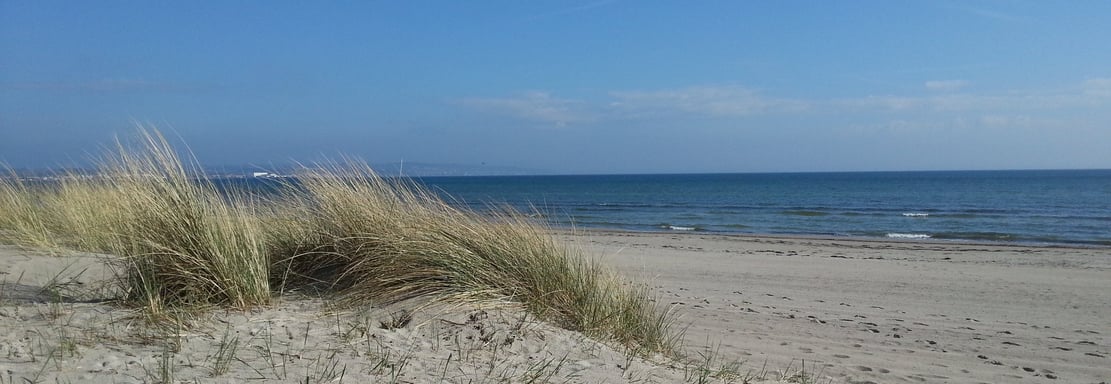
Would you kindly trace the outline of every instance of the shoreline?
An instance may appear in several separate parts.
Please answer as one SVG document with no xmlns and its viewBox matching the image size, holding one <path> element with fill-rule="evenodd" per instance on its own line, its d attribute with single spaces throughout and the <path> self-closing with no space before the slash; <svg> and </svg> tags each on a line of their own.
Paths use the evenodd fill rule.
<svg viewBox="0 0 1111 384">
<path fill-rule="evenodd" d="M 549 232 L 556 234 L 590 233 L 611 234 L 627 233 L 632 234 L 698 236 L 713 236 L 729 238 L 813 240 L 834 241 L 848 241 L 866 243 L 889 243 L 930 245 L 979 246 L 1026 248 L 1073 249 L 1111 250 L 1111 245 L 1083 243 L 1034 243 L 957 239 L 915 238 L 895 238 L 860 236 L 851 236 L 812 234 L 790 234 L 725 232 L 698 230 L 635 230 L 616 228 L 588 227 L 575 227 L 571 228 L 557 227 L 552 227 Z"/>
</svg>

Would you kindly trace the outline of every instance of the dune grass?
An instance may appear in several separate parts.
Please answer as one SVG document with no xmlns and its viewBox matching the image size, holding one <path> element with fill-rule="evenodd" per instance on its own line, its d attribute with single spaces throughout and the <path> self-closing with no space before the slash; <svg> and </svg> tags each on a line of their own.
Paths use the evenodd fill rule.
<svg viewBox="0 0 1111 384">
<path fill-rule="evenodd" d="M 265 196 L 239 191 L 219 191 L 203 174 L 190 156 L 185 161 L 157 131 L 140 130 L 135 145 L 120 144 L 100 161 L 95 174 L 64 174 L 58 183 L 32 186 L 13 177 L 0 179 L 0 236 L 21 245 L 72 249 L 112 254 L 125 300 L 156 316 L 210 306 L 241 308 L 264 305 L 283 292 L 311 290 L 335 297 L 338 304 L 353 306 L 388 303 L 419 297 L 450 301 L 517 304 L 542 320 L 598 338 L 608 339 L 649 352 L 675 353 L 678 337 L 671 329 L 674 316 L 654 301 L 645 286 L 628 282 L 586 255 L 552 239 L 547 228 L 511 210 L 495 209 L 481 213 L 460 209 L 407 180 L 381 178 L 362 162 L 351 161 L 303 169 L 297 178 Z"/>
</svg>

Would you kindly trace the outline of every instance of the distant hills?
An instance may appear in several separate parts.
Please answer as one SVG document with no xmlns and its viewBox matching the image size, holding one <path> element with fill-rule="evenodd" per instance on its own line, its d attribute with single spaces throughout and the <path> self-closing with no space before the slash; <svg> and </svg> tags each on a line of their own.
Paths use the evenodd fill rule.
<svg viewBox="0 0 1111 384">
<path fill-rule="evenodd" d="M 549 171 L 514 167 L 477 165 L 424 163 L 416 162 L 372 164 L 372 168 L 382 176 L 435 177 L 466 176 L 511 176 L 553 174 Z M 204 172 L 211 177 L 253 177 L 257 173 L 264 173 L 277 176 L 286 176 L 295 174 L 301 166 L 294 164 L 283 164 L 279 165 L 204 165 Z M 88 168 L 15 168 L 14 172 L 21 177 L 32 178 L 46 178 L 66 173 L 92 173 L 96 169 Z"/>
<path fill-rule="evenodd" d="M 431 177 L 438 176 L 510 176 L 549 174 L 553 172 L 540 170 L 514 167 L 478 165 L 445 164 L 425 163 L 406 163 L 392 163 L 371 165 L 374 169 L 382 175 L 389 176 Z"/>
</svg>

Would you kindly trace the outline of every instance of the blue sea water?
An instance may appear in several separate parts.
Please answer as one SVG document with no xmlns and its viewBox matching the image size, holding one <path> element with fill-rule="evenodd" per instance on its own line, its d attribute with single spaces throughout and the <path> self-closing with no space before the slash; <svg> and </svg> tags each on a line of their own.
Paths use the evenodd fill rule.
<svg viewBox="0 0 1111 384">
<path fill-rule="evenodd" d="M 459 177 L 422 178 L 418 181 L 458 204 L 481 210 L 507 205 L 528 213 L 537 213 L 555 226 L 643 231 L 695 231 L 729 233 L 808 235 L 885 238 L 929 239 L 1102 246 L 1111 246 L 1111 170 L 1065 170 L 1057 171 L 992 171 L 743 174 L 557 176 Z"/>
</svg>

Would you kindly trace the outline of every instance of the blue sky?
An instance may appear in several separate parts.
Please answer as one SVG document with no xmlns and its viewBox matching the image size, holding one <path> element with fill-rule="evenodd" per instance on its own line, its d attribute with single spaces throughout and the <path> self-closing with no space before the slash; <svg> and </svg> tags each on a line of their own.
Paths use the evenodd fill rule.
<svg viewBox="0 0 1111 384">
<path fill-rule="evenodd" d="M 298 2 L 294 1 L 102 2 L 0 0 L 0 161 L 16 167 L 59 166 L 83 160 L 119 135 L 132 133 L 136 122 L 153 124 L 184 141 L 202 162 L 210 164 L 271 164 L 352 155 L 377 164 L 397 161 L 521 167 L 559 173 L 727 172 L 1073 168 L 1111 168 L 1111 4 L 1107 1 L 580 1 L 386 1 Z"/>
</svg>

